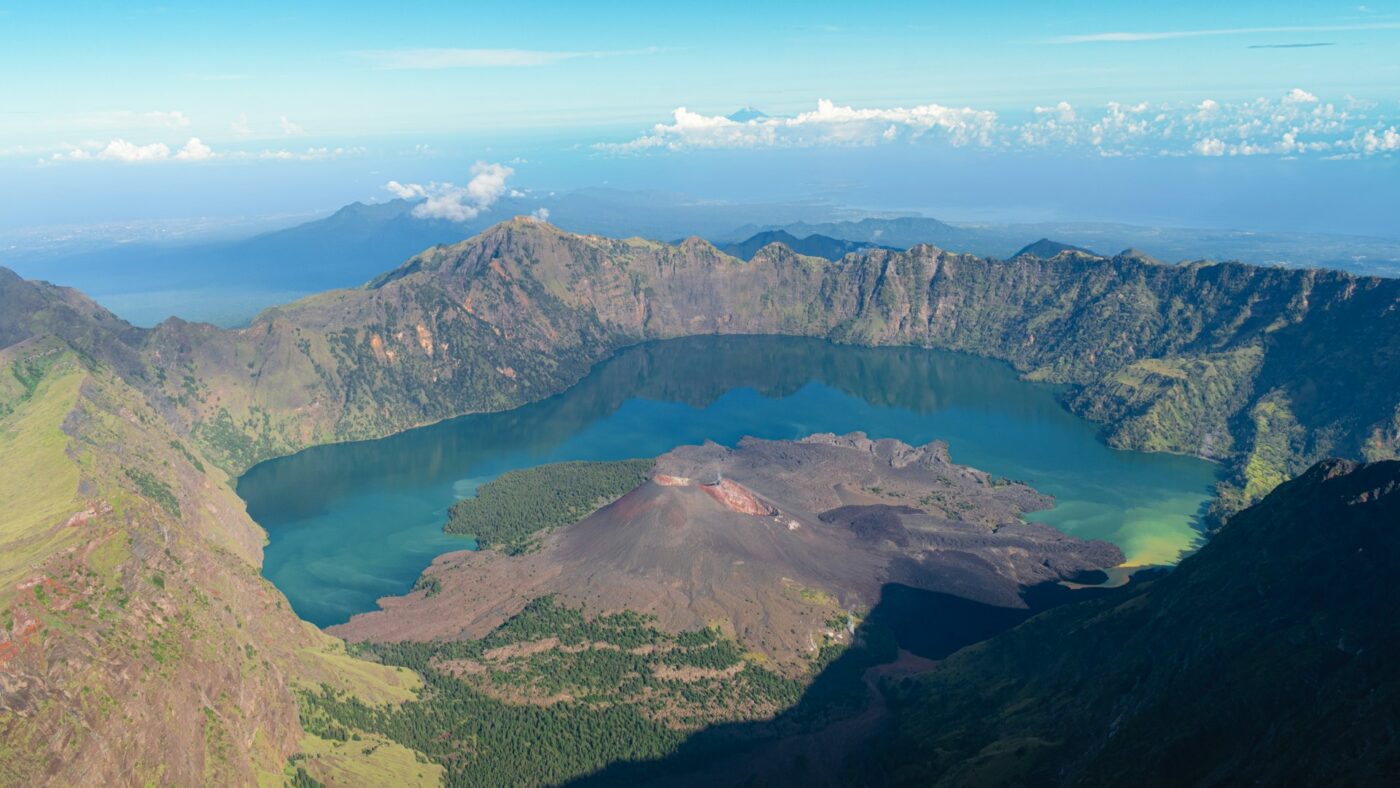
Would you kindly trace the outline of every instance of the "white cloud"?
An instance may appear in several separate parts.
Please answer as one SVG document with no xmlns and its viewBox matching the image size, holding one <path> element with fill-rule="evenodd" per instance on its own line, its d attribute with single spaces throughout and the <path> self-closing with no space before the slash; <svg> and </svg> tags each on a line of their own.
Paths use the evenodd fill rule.
<svg viewBox="0 0 1400 788">
<path fill-rule="evenodd" d="M 1034 110 L 1035 114 L 1040 115 L 1051 115 L 1057 121 L 1063 123 L 1068 123 L 1073 122 L 1077 119 L 1076 114 L 1072 105 L 1065 101 L 1061 101 L 1053 107 L 1047 107 L 1037 106 Z"/>
<path fill-rule="evenodd" d="M 658 51 L 654 46 L 645 49 L 601 51 L 559 51 L 507 49 L 440 48 L 416 48 L 392 50 L 370 50 L 356 53 L 381 68 L 395 69 L 437 70 L 444 69 L 533 67 L 544 66 L 580 58 L 598 58 L 652 54 Z"/>
<path fill-rule="evenodd" d="M 170 148 L 163 143 L 155 143 L 140 145 L 119 138 L 111 141 L 97 149 L 75 148 L 67 153 L 55 153 L 52 158 L 61 161 L 104 160 L 131 163 L 138 163 L 158 161 L 168 159 L 171 154 Z"/>
<path fill-rule="evenodd" d="M 104 144 L 91 144 L 86 147 L 75 147 L 66 152 L 52 154 L 51 161 L 113 161 L 127 163 L 147 163 L 171 160 L 186 161 L 203 161 L 215 157 L 213 150 L 196 137 L 192 137 L 174 153 L 168 145 L 158 142 L 141 145 L 119 138 Z"/>
<path fill-rule="evenodd" d="M 1088 151 L 1103 156 L 1296 156 L 1312 154 L 1394 155 L 1397 151 L 1387 135 L 1397 124 L 1395 115 L 1375 103 L 1349 97 L 1338 106 L 1298 86 L 1278 96 L 1226 102 L 1208 98 L 1187 102 L 1110 102 L 1100 107 L 1075 106 L 1066 101 L 1033 107 L 1024 115 L 1003 117 L 991 111 L 929 104 L 910 108 L 856 109 L 821 100 L 816 110 L 789 117 L 765 117 L 743 122 L 678 107 L 669 123 L 661 123 L 630 141 L 595 145 L 598 150 L 620 155 L 698 149 L 731 149 L 773 147 L 875 145 L 924 140 L 953 145 L 996 149 L 1051 148 Z"/>
<path fill-rule="evenodd" d="M 240 113 L 239 117 L 231 124 L 231 130 L 236 136 L 245 137 L 250 136 L 252 132 L 249 123 L 247 113 Z"/>
<path fill-rule="evenodd" d="M 1190 153 L 1207 156 L 1293 155 L 1330 150 L 1345 139 L 1358 120 L 1299 87 L 1276 99 L 1261 98 L 1237 103 L 1223 103 L 1208 98 L 1194 105 L 1136 105 L 1131 117 L 1125 117 L 1121 107 L 1109 106 L 1109 112 L 1096 124 L 1093 142 L 1103 153 L 1138 155 L 1175 155 Z"/>
<path fill-rule="evenodd" d="M 394 180 L 390 180 L 384 187 L 398 198 L 403 199 L 414 199 L 426 196 L 426 188 L 418 184 L 402 184 Z"/>
<path fill-rule="evenodd" d="M 1367 130 L 1361 138 L 1357 147 L 1364 153 L 1371 154 L 1382 152 L 1389 152 L 1400 151 L 1400 132 L 1393 126 L 1380 131 Z"/>
<path fill-rule="evenodd" d="M 1223 156 L 1226 151 L 1225 143 L 1218 139 L 1210 138 L 1199 140 L 1193 145 L 1193 149 L 1197 154 L 1205 156 Z"/>
<path fill-rule="evenodd" d="M 40 160 L 41 165 L 47 161 L 80 161 L 89 160 L 93 158 L 92 154 L 87 150 L 80 148 L 74 148 L 68 151 L 53 153 L 48 160 Z"/>
<path fill-rule="evenodd" d="M 187 163 L 215 160 L 265 160 L 310 161 L 358 156 L 368 152 L 362 147 L 311 147 L 301 151 L 281 150 L 250 151 L 246 150 L 217 151 L 197 137 L 191 137 L 175 151 L 166 143 L 158 142 L 141 145 L 119 138 L 106 143 L 94 142 L 72 147 L 66 151 L 55 153 L 40 163 L 87 161 L 112 161 L 128 163 L 182 162 Z"/>
<path fill-rule="evenodd" d="M 293 151 L 284 149 L 270 150 L 265 150 L 258 152 L 236 152 L 228 155 L 233 158 L 250 158 L 293 161 L 311 161 L 359 156 L 367 153 L 367 149 L 360 146 L 345 146 L 341 147 L 309 147 L 302 151 Z"/>
<path fill-rule="evenodd" d="M 175 155 L 175 159 L 189 161 L 201 161 L 213 158 L 215 154 L 212 149 L 198 138 L 192 137 L 187 142 Z"/>
<path fill-rule="evenodd" d="M 306 134 L 303 127 L 289 120 L 286 115 L 281 115 L 279 121 L 279 128 L 284 135 L 291 136 L 298 136 Z"/>
<path fill-rule="evenodd" d="M 530 218 L 539 222 L 547 222 L 551 213 L 547 208 L 541 207 L 530 214 Z"/>
<path fill-rule="evenodd" d="M 1290 104 L 1303 104 L 1318 103 L 1318 97 L 1300 88 L 1295 87 L 1284 96 L 1283 101 Z"/>
<path fill-rule="evenodd" d="M 917 139 L 934 133 L 955 145 L 989 145 L 996 120 L 995 112 L 930 104 L 908 108 L 864 109 L 836 105 L 828 100 L 820 100 L 815 110 L 788 117 L 765 117 L 737 122 L 721 115 L 705 115 L 680 107 L 674 111 L 672 124 L 656 124 L 649 133 L 627 143 L 599 147 L 616 152 L 636 152 L 650 149 L 723 148 L 748 148 L 778 146 L 867 145 L 898 139 Z"/>
<path fill-rule="evenodd" d="M 1148 133 L 1150 125 L 1150 116 L 1144 115 L 1150 109 L 1145 102 L 1131 105 L 1127 105 L 1117 102 L 1109 102 L 1103 115 L 1098 120 L 1091 123 L 1088 130 L 1090 143 L 1102 151 L 1107 143 L 1112 147 L 1140 139 Z"/>
<path fill-rule="evenodd" d="M 465 186 L 457 186 L 449 182 L 423 184 L 389 181 L 384 187 L 400 199 L 423 199 L 411 212 L 415 217 L 426 219 L 444 219 L 457 222 L 473 219 L 492 206 L 507 192 L 507 179 L 515 173 L 512 168 L 498 163 L 477 162 L 471 169 L 472 177 Z"/>
<path fill-rule="evenodd" d="M 1035 118 L 1022 126 L 1019 136 L 1021 142 L 1027 145 L 1036 147 L 1046 145 L 1056 140 L 1071 144 L 1078 139 L 1078 131 L 1072 126 L 1078 119 L 1078 114 L 1069 102 L 1061 101 L 1053 106 L 1036 106 L 1033 111 Z"/>
</svg>

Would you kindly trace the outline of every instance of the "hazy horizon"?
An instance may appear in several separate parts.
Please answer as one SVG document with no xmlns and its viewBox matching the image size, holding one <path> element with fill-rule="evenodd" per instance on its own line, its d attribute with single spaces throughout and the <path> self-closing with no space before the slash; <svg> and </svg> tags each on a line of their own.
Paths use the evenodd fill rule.
<svg viewBox="0 0 1400 788">
<path fill-rule="evenodd" d="M 468 10 L 445 5 L 389 15 L 368 4 L 132 9 L 76 4 L 0 6 L 0 66 L 25 78 L 7 82 L 0 119 L 0 233 L 43 227 L 321 215 L 349 202 L 391 199 L 397 187 L 438 198 L 444 211 L 476 212 L 505 193 L 544 194 L 596 186 L 670 192 L 737 203 L 809 201 L 876 211 L 911 211 L 951 221 L 1033 222 L 1047 220 L 1400 237 L 1391 209 L 1400 198 L 1400 6 L 1242 3 L 1223 9 L 1198 2 L 1143 10 L 1083 3 L 936 10 L 909 3 L 860 10 L 820 4 L 666 11 L 662 20 L 641 8 Z M 61 20 L 71 32 L 57 41 L 29 35 Z M 748 106 L 770 116 L 731 121 L 724 116 Z M 494 168 L 466 194 L 479 166 Z M 97 68 L 102 80 L 75 80 Z"/>
</svg>

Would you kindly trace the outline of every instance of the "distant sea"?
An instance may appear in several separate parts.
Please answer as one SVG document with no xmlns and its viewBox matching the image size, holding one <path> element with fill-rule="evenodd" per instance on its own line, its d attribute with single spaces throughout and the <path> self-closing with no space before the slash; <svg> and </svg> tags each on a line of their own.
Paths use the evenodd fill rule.
<svg viewBox="0 0 1400 788">
<path fill-rule="evenodd" d="M 290 290 L 209 288 L 90 294 L 97 301 L 120 317 L 137 326 L 151 327 L 174 315 L 191 322 L 207 322 L 223 328 L 235 328 L 245 326 L 260 312 L 269 307 L 284 304 L 311 294 L 309 290 Z"/>
</svg>

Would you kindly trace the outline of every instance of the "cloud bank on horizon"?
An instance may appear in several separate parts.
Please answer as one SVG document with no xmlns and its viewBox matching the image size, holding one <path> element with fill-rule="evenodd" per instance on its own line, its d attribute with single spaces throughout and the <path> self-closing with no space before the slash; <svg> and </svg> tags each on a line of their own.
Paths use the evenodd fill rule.
<svg viewBox="0 0 1400 788">
<path fill-rule="evenodd" d="M 137 144 L 122 138 L 116 138 L 104 143 L 92 141 L 70 147 L 38 161 L 40 165 L 72 162 L 95 162 L 104 161 L 137 164 L 164 162 L 204 162 L 216 160 L 235 161 L 312 161 L 361 155 L 368 151 L 363 146 L 311 147 L 301 150 L 280 149 L 216 151 L 197 137 L 191 137 L 181 146 L 175 149 L 163 142 Z"/>
<path fill-rule="evenodd" d="M 702 150 L 861 146 L 901 143 L 941 143 L 957 148 L 1015 151 L 1053 150 L 1078 151 L 1101 156 L 1261 156 L 1351 159 L 1400 153 L 1400 109 L 1347 95 L 1341 102 L 1327 101 L 1304 89 L 1296 87 L 1281 95 L 1234 102 L 1206 98 L 1195 102 L 1113 102 L 1089 107 L 1062 101 L 1009 118 L 993 110 L 932 104 L 888 108 L 842 106 L 823 98 L 814 109 L 793 115 L 740 118 L 700 113 L 678 106 L 669 123 L 658 123 L 641 135 L 623 142 L 594 142 L 591 149 L 604 154 L 631 155 Z M 40 160 L 41 164 L 111 161 L 130 164 L 226 161 L 308 161 L 365 155 L 369 150 L 362 146 L 218 150 L 193 135 L 181 145 L 162 141 L 134 142 L 124 137 L 73 144 Z M 188 126 L 181 112 L 148 113 L 174 131 Z M 282 136 L 304 136 L 306 131 L 283 115 L 277 123 Z M 235 127 L 247 125 L 242 116 Z"/>
<path fill-rule="evenodd" d="M 762 117 L 740 120 L 677 108 L 670 123 L 658 123 L 649 131 L 627 142 L 595 144 L 598 151 L 615 154 L 714 149 L 831 146 L 864 146 L 935 139 L 953 146 L 1008 150 L 1057 148 L 1089 151 L 1102 156 L 1322 156 L 1332 158 L 1355 158 L 1400 152 L 1400 130 L 1393 115 L 1380 111 L 1379 104 L 1350 97 L 1342 104 L 1330 103 L 1298 87 L 1279 97 L 1222 103 L 1208 98 L 1194 103 L 1113 102 L 1085 110 L 1063 101 L 1051 106 L 1036 106 L 1025 120 L 1006 121 L 994 111 L 929 104 L 908 107 L 858 109 L 821 99 L 815 110 L 788 117 Z"/>
</svg>

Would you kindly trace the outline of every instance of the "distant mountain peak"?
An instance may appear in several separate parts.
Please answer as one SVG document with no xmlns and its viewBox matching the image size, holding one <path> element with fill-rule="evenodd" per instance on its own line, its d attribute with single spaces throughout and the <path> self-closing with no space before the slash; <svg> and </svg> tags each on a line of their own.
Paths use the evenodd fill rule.
<svg viewBox="0 0 1400 788">
<path fill-rule="evenodd" d="M 735 122 L 746 122 L 770 117 L 765 113 L 746 104 L 743 108 L 727 116 L 728 119 Z"/>
<path fill-rule="evenodd" d="M 1084 248 L 1051 240 L 1047 238 L 1042 238 L 1018 250 L 1012 257 L 1027 255 L 1043 259 L 1051 259 L 1064 252 L 1072 252 L 1098 256 L 1095 252 Z"/>
<path fill-rule="evenodd" d="M 774 244 L 780 244 L 801 255 L 824 258 L 835 262 L 852 253 L 862 254 L 871 250 L 892 248 L 872 243 L 854 241 L 815 234 L 799 237 L 783 229 L 760 231 L 742 242 L 717 247 L 732 256 L 747 260 L 752 259 L 760 250 Z"/>
<path fill-rule="evenodd" d="M 1124 250 L 1116 256 L 1120 258 L 1129 259 L 1151 264 L 1164 264 L 1162 261 L 1135 247 L 1131 247 Z"/>
</svg>

